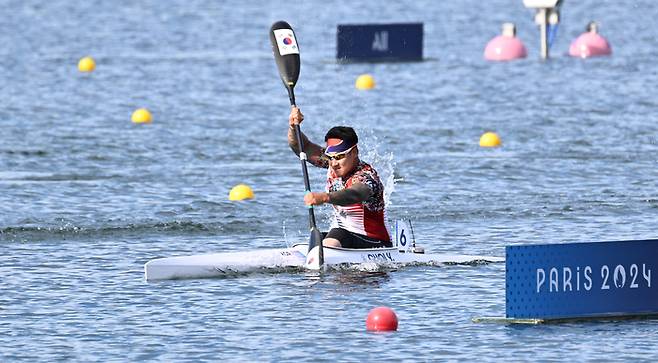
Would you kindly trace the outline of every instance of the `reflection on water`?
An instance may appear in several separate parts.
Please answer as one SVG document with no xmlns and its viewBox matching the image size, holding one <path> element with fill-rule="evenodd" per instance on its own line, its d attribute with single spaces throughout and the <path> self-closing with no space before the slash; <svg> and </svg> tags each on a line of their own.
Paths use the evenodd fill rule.
<svg viewBox="0 0 658 363">
<path fill-rule="evenodd" d="M 303 272 L 304 280 L 307 284 L 306 287 L 313 287 L 323 289 L 329 289 L 338 292 L 344 292 L 357 291 L 381 286 L 390 280 L 390 272 L 395 270 L 381 267 L 376 271 L 365 271 L 358 269 L 357 265 L 351 265 L 349 266 L 335 266 L 322 271 L 307 271 Z"/>
<path fill-rule="evenodd" d="M 389 281 L 391 278 L 389 271 L 369 271 L 347 270 L 338 270 L 326 275 L 326 282 L 344 291 L 353 291 L 365 289 L 372 287 L 378 287 Z"/>
</svg>

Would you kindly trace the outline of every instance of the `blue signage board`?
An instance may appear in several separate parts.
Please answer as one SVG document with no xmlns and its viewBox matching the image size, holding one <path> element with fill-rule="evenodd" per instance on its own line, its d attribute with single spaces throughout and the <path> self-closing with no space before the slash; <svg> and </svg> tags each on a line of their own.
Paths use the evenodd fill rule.
<svg viewBox="0 0 658 363">
<path fill-rule="evenodd" d="M 423 61 L 423 23 L 399 23 L 397 24 L 376 24 L 354 25 L 338 25 L 337 34 L 337 59 L 341 62 L 375 62 L 398 61 Z"/>
<path fill-rule="evenodd" d="M 559 319 L 586 318 L 658 314 L 658 282 L 655 275 L 658 271 L 658 240 L 635 240 L 629 241 L 510 246 L 506 246 L 506 317 L 516 319 Z"/>
</svg>

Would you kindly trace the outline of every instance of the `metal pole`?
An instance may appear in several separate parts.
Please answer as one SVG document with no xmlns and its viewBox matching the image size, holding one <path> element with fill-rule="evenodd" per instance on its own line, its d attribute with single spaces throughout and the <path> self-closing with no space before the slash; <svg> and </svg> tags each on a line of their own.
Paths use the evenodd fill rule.
<svg viewBox="0 0 658 363">
<path fill-rule="evenodd" d="M 541 55 L 542 59 L 548 59 L 549 53 L 547 38 L 548 12 L 546 8 L 542 8 L 539 10 L 540 28 Z"/>
</svg>

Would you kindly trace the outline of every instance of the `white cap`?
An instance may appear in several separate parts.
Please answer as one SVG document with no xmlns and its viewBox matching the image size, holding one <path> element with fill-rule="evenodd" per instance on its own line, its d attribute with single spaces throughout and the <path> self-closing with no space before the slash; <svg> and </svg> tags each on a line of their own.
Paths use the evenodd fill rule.
<svg viewBox="0 0 658 363">
<path fill-rule="evenodd" d="M 502 35 L 508 37 L 515 37 L 516 33 L 516 28 L 514 23 L 503 23 L 502 28 Z"/>
</svg>

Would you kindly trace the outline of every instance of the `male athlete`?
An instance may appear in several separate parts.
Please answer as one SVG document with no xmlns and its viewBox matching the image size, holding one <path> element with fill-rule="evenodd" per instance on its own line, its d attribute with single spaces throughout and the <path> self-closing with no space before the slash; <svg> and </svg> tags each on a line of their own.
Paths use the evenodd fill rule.
<svg viewBox="0 0 658 363">
<path fill-rule="evenodd" d="M 322 241 L 324 246 L 351 248 L 371 248 L 392 246 L 385 222 L 384 187 L 376 171 L 368 164 L 359 159 L 356 133 L 351 127 L 337 126 L 330 129 L 325 136 L 326 148 L 313 143 L 302 133 L 301 138 L 308 161 L 315 166 L 328 169 L 326 188 L 326 192 L 313 192 L 305 194 L 304 201 L 306 205 L 320 205 L 328 203 L 334 206 L 334 216 L 330 230 Z M 295 125 L 301 124 L 304 118 L 299 108 L 293 107 L 289 116 L 288 142 L 292 150 L 299 156 L 299 147 L 295 133 Z"/>
</svg>

